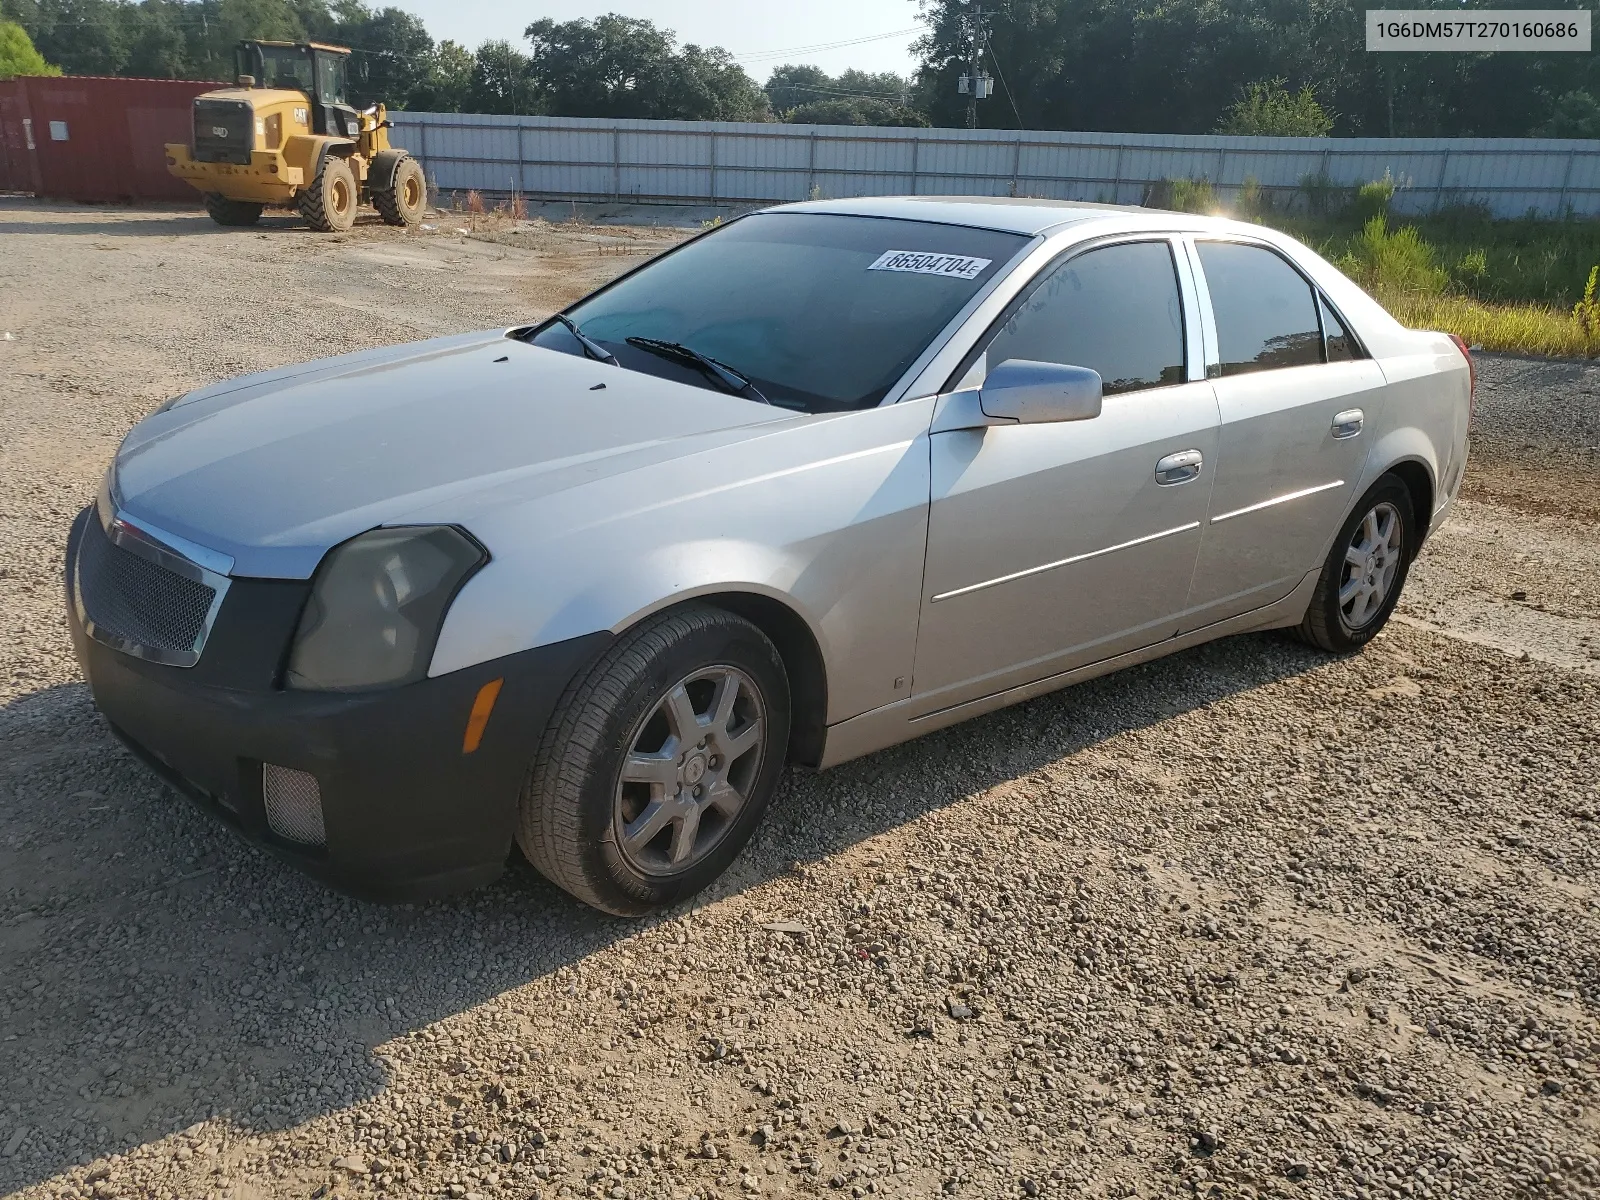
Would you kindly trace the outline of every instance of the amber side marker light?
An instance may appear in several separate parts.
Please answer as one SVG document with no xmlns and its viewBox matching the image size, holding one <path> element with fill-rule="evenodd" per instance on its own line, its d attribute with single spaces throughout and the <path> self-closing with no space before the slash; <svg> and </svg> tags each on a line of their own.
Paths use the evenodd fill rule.
<svg viewBox="0 0 1600 1200">
<path fill-rule="evenodd" d="M 487 724 L 503 684 L 503 678 L 496 678 L 486 683 L 479 689 L 472 706 L 463 739 L 462 754 L 471 754 L 479 748 Z"/>
</svg>

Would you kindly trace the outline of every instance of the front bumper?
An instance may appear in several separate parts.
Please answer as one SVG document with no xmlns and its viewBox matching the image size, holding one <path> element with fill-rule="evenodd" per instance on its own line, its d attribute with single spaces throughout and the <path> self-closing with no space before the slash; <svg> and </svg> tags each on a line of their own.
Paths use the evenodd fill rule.
<svg viewBox="0 0 1600 1200">
<path fill-rule="evenodd" d="M 299 692 L 278 687 L 278 678 L 309 583 L 236 578 L 225 597 L 199 663 L 186 669 L 136 659 L 86 635 L 71 593 L 77 552 L 94 512 L 89 508 L 75 522 L 67 553 L 68 618 L 76 652 L 97 706 L 120 739 L 164 780 L 247 838 L 332 886 L 365 899 L 415 900 L 481 885 L 500 874 L 510 851 L 522 783 L 550 714 L 571 677 L 611 639 L 603 632 L 523 652 L 399 688 L 361 693 Z M 312 848 L 278 837 L 267 823 L 262 764 L 274 764 L 315 775 L 321 794 L 326 845 Z M 464 753 L 465 726 L 481 687 L 495 678 L 504 682 L 476 751 Z"/>
</svg>

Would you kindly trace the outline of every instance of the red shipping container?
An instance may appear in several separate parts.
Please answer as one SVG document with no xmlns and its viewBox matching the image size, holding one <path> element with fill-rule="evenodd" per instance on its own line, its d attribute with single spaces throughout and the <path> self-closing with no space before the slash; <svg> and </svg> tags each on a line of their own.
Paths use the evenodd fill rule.
<svg viewBox="0 0 1600 1200">
<path fill-rule="evenodd" d="M 227 85 L 214 82 L 67 76 L 62 77 L 23 77 L 0 85 L 0 189 L 30 191 L 39 196 L 90 202 L 127 202 L 144 199 L 199 201 L 198 193 L 188 184 L 167 173 L 164 145 L 192 140 L 192 101 L 198 94 Z"/>
<path fill-rule="evenodd" d="M 38 183 L 31 117 L 22 80 L 0 81 L 0 192 L 38 192 Z"/>
</svg>

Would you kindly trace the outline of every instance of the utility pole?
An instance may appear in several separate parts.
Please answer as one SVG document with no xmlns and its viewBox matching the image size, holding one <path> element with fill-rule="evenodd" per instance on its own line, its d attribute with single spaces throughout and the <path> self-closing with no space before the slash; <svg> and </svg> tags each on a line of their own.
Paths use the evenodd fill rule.
<svg viewBox="0 0 1600 1200">
<path fill-rule="evenodd" d="M 977 129 L 977 101 L 988 96 L 992 91 L 992 82 L 982 71 L 981 60 L 982 50 L 986 40 L 985 12 L 981 4 L 974 4 L 969 11 L 969 19 L 971 23 L 971 46 L 967 73 L 961 76 L 958 83 L 958 92 L 968 96 L 966 119 L 966 128 Z"/>
</svg>

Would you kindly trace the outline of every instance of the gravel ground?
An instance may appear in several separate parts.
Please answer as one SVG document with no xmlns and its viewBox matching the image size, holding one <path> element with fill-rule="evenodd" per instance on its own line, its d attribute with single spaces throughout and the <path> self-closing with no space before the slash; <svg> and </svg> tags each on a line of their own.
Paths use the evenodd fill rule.
<svg viewBox="0 0 1600 1200">
<path fill-rule="evenodd" d="M 679 232 L 570 226 L 514 235 L 518 247 L 362 226 L 343 239 L 284 228 L 219 232 L 191 214 L 45 207 L 0 203 L 7 286 L 1 293 L 0 503 L 0 1135 L 0 1188 L 25 1197 L 737 1197 L 786 1193 L 851 1196 L 1467 1196 L 1600 1194 L 1600 672 L 1600 554 L 1592 480 L 1571 470 L 1596 454 L 1600 368 L 1486 358 L 1470 497 L 1419 560 L 1401 616 L 1361 657 L 1333 661 L 1274 634 L 1236 638 L 1035 701 L 820 775 L 792 773 L 766 827 L 714 894 L 654 921 L 617 922 L 580 907 L 518 865 L 496 886 L 447 902 L 384 909 L 337 897 L 240 843 L 154 783 L 108 736 L 77 677 L 62 620 L 58 560 L 65 529 L 125 429 L 170 394 L 224 375 L 365 345 L 522 319 L 546 311 Z"/>
</svg>

